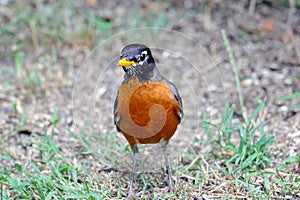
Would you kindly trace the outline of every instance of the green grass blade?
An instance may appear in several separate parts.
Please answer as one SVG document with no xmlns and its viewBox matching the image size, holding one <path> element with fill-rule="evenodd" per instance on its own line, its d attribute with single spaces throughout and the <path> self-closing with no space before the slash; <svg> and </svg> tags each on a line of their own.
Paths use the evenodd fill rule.
<svg viewBox="0 0 300 200">
<path fill-rule="evenodd" d="M 286 95 L 285 95 L 279 98 L 277 99 L 279 100 L 283 100 L 281 101 L 287 100 L 294 99 L 292 98 L 299 97 L 300 95 L 300 91 L 297 91 L 290 94 Z"/>
<path fill-rule="evenodd" d="M 247 118 L 246 109 L 244 105 L 244 98 L 242 92 L 240 80 L 239 76 L 235 59 L 231 48 L 230 43 L 227 37 L 226 32 L 224 29 L 220 31 L 221 32 L 225 47 L 228 54 L 231 65 L 234 75 L 236 85 L 238 93 L 240 106 L 241 108 L 242 114 L 245 121 Z"/>
</svg>

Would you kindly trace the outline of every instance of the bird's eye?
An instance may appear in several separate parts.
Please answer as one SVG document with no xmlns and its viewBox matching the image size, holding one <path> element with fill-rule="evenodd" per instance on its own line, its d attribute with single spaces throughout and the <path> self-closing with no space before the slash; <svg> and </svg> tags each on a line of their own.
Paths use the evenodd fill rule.
<svg viewBox="0 0 300 200">
<path fill-rule="evenodd" d="M 139 58 L 140 61 L 144 61 L 145 59 L 145 54 L 141 54 Z"/>
<path fill-rule="evenodd" d="M 142 63 L 145 59 L 147 54 L 147 51 L 144 51 L 140 54 L 139 59 Z"/>
</svg>

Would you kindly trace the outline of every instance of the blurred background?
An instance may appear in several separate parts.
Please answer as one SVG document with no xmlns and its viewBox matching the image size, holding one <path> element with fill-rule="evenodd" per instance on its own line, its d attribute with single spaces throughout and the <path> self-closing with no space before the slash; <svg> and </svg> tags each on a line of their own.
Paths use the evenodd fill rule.
<svg viewBox="0 0 300 200">
<path fill-rule="evenodd" d="M 217 81 L 222 80 L 221 97 L 213 99 L 216 104 L 212 105 L 202 102 L 203 110 L 216 118 L 205 119 L 205 115 L 196 115 L 194 120 L 190 119 L 184 122 L 192 127 L 198 127 L 201 120 L 203 135 L 195 138 L 191 149 L 179 158 L 173 169 L 174 177 L 179 193 L 165 197 L 162 191 L 166 185 L 163 171 L 137 175 L 136 188 L 139 198 L 180 198 L 184 199 L 219 198 L 254 198 L 255 194 L 262 198 L 299 198 L 300 125 L 300 0 L 228 0 L 111 1 L 97 0 L 53 1 L 41 0 L 20 1 L 0 0 L 0 180 L 1 199 L 36 199 L 53 198 L 118 199 L 126 197 L 131 163 L 131 153 L 127 143 L 118 138 L 112 122 L 111 99 L 113 95 L 108 87 L 96 88 L 101 95 L 108 95 L 107 108 L 100 113 L 106 119 L 102 125 L 90 123 L 85 118 L 81 119 L 88 128 L 79 134 L 75 127 L 73 108 L 74 85 L 81 66 L 85 63 L 101 63 L 97 54 L 90 54 L 99 44 L 116 35 L 132 29 L 147 27 L 157 27 L 180 32 L 195 41 L 203 47 L 203 53 L 198 62 L 208 59 L 204 55 L 209 55 L 214 67 L 203 74 Z M 109 44 L 101 56 L 113 55 L 116 59 L 126 41 L 121 38 Z M 222 29 L 226 32 L 237 67 L 241 94 L 236 83 L 236 74 L 232 68 L 232 60 L 227 51 L 229 47 L 223 40 Z M 115 78 L 108 80 L 107 85 L 116 86 L 122 79 L 122 71 L 114 69 L 107 73 Z M 177 59 L 158 50 L 154 54 L 158 63 L 163 64 L 166 58 L 172 61 Z M 198 55 L 192 43 L 181 44 L 184 53 Z M 98 136 L 92 139 L 95 146 L 100 139 L 96 152 L 89 145 L 89 141 L 83 141 L 88 131 L 88 136 Z M 255 128 L 248 137 L 243 139 L 242 129 L 251 130 Z M 185 89 L 173 75 L 173 79 L 183 94 Z M 208 98 L 209 93 L 201 90 L 200 98 Z M 243 119 L 243 108 L 246 108 L 249 121 Z M 235 110 L 225 107 L 226 101 L 229 105 L 236 104 Z M 230 112 L 234 118 L 230 126 L 224 118 L 231 120 Z M 218 95 L 218 87 L 208 87 Z M 158 32 L 156 36 L 164 40 L 165 35 Z M 203 155 L 203 147 L 211 147 Z M 242 94 L 244 105 L 238 100 Z M 169 71 L 163 71 L 166 77 Z M 235 127 L 236 122 L 241 127 Z M 256 160 L 263 160 L 262 164 Z M 246 151 L 254 154 L 245 154 Z"/>
</svg>

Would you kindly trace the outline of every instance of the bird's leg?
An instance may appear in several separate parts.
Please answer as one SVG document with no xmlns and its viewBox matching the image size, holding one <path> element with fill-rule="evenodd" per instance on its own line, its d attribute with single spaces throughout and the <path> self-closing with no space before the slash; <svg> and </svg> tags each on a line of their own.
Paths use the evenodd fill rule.
<svg viewBox="0 0 300 200">
<path fill-rule="evenodd" d="M 138 149 L 136 144 L 135 144 L 132 150 L 133 152 L 133 163 L 131 177 L 130 183 L 129 190 L 128 194 L 127 199 L 131 199 L 132 198 L 136 199 L 135 194 L 133 190 L 133 184 L 135 171 L 136 165 L 138 158 Z"/>
<path fill-rule="evenodd" d="M 168 176 L 168 182 L 169 192 L 175 192 L 175 191 L 172 180 L 170 168 L 168 159 L 167 150 L 167 146 L 169 141 L 165 140 L 163 141 L 162 141 L 161 145 L 163 152 L 164 155 L 166 168 Z"/>
</svg>

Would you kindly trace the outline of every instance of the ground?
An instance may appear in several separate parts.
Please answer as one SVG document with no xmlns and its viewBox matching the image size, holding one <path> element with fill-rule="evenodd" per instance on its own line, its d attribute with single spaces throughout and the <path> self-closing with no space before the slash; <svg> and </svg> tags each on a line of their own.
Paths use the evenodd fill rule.
<svg viewBox="0 0 300 200">
<path fill-rule="evenodd" d="M 127 195 L 132 159 L 130 148 L 121 134 L 116 131 L 112 119 L 112 107 L 118 86 L 122 80 L 123 72 L 116 64 L 120 52 L 125 43 L 142 42 L 151 46 L 160 71 L 177 86 L 183 100 L 185 116 L 175 136 L 170 142 L 168 151 L 172 164 L 172 171 L 176 189 L 174 194 L 166 194 L 167 182 L 159 145 L 142 147 L 134 187 L 137 197 L 144 199 L 300 199 L 300 178 L 299 174 L 300 150 L 300 20 L 300 2 L 296 0 L 238 1 L 213 0 L 209 1 L 121 1 L 83 0 L 60 2 L 42 0 L 21 2 L 6 0 L 0 2 L 1 37 L 0 44 L 0 137 L 0 183 L 1 199 L 122 199 Z"/>
</svg>

